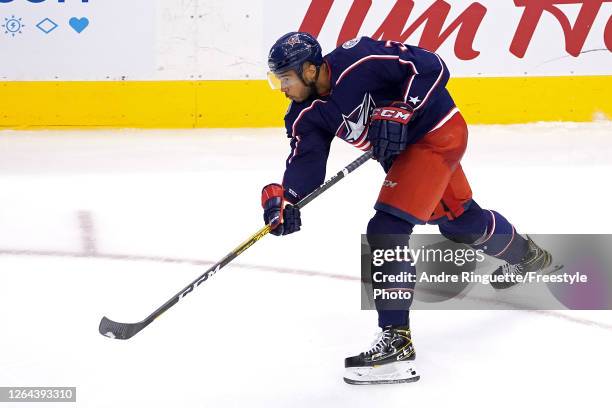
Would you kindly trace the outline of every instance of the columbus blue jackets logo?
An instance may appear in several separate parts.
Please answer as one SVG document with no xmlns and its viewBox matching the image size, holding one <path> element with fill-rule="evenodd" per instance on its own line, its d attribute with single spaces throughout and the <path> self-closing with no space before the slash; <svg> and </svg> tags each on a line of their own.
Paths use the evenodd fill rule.
<svg viewBox="0 0 612 408">
<path fill-rule="evenodd" d="M 300 36 L 296 34 L 296 35 L 291 36 L 287 41 L 287 43 L 288 45 L 293 46 L 297 44 L 301 43 L 301 41 L 299 37 Z"/>
<path fill-rule="evenodd" d="M 366 93 L 361 104 L 356 107 L 350 114 L 346 115 L 342 114 L 343 120 L 336 132 L 336 136 L 354 145 L 359 148 L 363 148 L 366 144 L 370 144 L 366 140 L 368 122 L 373 110 L 376 106 L 370 94 Z"/>
</svg>

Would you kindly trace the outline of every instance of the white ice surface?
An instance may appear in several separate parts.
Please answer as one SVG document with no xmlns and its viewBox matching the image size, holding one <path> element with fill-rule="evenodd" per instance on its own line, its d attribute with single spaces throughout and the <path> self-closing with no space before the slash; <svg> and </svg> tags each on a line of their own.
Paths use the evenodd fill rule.
<svg viewBox="0 0 612 408">
<path fill-rule="evenodd" d="M 281 129 L 247 130 L 41 132 L 0 132 L 0 386 L 77 386 L 77 407 L 329 407 L 412 406 L 521 407 L 526 406 L 609 407 L 612 358 L 612 312 L 413 311 L 411 320 L 422 379 L 418 383 L 369 387 L 348 386 L 342 382 L 343 357 L 367 349 L 376 330 L 376 312 L 359 310 L 359 234 L 365 231 L 384 174 L 375 162 L 368 163 L 313 202 L 303 212 L 303 232 L 282 238 L 267 236 L 130 341 L 110 340 L 98 334 L 97 326 L 103 314 L 120 321 L 139 321 L 206 269 L 187 261 L 215 262 L 261 227 L 260 190 L 265 183 L 280 181 L 288 146 Z M 471 127 L 470 144 L 463 163 L 478 202 L 507 216 L 524 233 L 611 233 L 612 123 L 599 122 L 586 124 L 546 124 Z M 335 140 L 328 166 L 330 176 L 360 153 Z M 25 407 L 29 404 L 5 404 L 1 406 Z"/>
</svg>

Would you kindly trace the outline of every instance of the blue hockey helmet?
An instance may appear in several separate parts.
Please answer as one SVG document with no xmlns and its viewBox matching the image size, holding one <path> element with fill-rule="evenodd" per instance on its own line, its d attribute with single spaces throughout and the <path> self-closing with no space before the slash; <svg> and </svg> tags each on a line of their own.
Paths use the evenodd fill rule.
<svg viewBox="0 0 612 408">
<path fill-rule="evenodd" d="M 277 40 L 271 48 L 268 57 L 268 64 L 271 74 L 276 75 L 292 69 L 301 75 L 304 62 L 310 62 L 318 67 L 323 63 L 322 49 L 319 43 L 311 34 L 303 32 L 291 32 L 284 35 Z"/>
</svg>

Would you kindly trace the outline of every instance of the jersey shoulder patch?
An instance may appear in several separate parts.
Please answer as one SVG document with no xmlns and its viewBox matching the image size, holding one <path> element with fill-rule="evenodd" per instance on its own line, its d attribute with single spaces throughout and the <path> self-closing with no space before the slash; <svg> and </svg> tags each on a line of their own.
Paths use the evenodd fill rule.
<svg viewBox="0 0 612 408">
<path fill-rule="evenodd" d="M 353 47 L 358 44 L 362 37 L 358 37 L 347 41 L 346 42 L 342 44 L 342 48 L 347 49 L 349 49 Z"/>
<path fill-rule="evenodd" d="M 379 42 L 365 36 L 363 36 L 348 41 L 331 52 L 325 58 L 329 64 L 332 72 L 332 80 L 335 81 L 344 71 L 355 63 L 373 54 L 378 54 L 381 52 L 376 48 L 380 46 Z"/>
</svg>

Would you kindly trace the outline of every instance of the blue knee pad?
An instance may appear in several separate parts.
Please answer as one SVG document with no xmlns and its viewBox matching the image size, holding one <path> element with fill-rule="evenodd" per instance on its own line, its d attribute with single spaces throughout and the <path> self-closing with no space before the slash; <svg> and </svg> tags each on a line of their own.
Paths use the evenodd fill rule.
<svg viewBox="0 0 612 408">
<path fill-rule="evenodd" d="M 476 241 L 486 233 L 489 224 L 490 216 L 478 205 L 476 201 L 472 200 L 468 209 L 456 219 L 446 221 L 438 225 L 441 234 L 452 241 L 460 243 L 470 244 Z"/>
<path fill-rule="evenodd" d="M 403 246 L 408 244 L 409 236 L 412 232 L 414 224 L 394 216 L 381 211 L 377 211 L 374 217 L 370 220 L 367 230 L 367 237 L 371 250 L 380 249 L 393 249 L 397 246 Z M 409 326 L 409 308 L 411 304 L 411 300 L 403 300 L 405 301 L 385 302 L 375 302 L 378 313 L 378 321 L 379 327 L 383 328 L 387 326 Z M 404 271 L 415 273 L 415 268 L 407 262 L 385 265 L 376 269 L 384 274 L 394 274 Z M 400 287 L 412 290 L 414 289 L 414 283 L 393 283 L 393 287 Z M 378 284 L 373 281 L 373 288 L 384 288 L 386 284 Z"/>
<path fill-rule="evenodd" d="M 459 217 L 454 220 L 443 223 L 439 225 L 440 232 L 447 238 L 456 242 L 465 243 L 476 249 L 480 249 L 486 254 L 513 264 L 520 262 L 527 252 L 528 246 L 527 240 L 517 233 L 513 225 L 504 217 L 495 211 L 482 209 L 474 200 L 470 207 Z"/>
<path fill-rule="evenodd" d="M 367 231 L 367 235 L 386 234 L 401 234 L 410 235 L 414 229 L 414 224 L 387 213 L 381 211 L 377 211 L 368 224 Z"/>
</svg>

